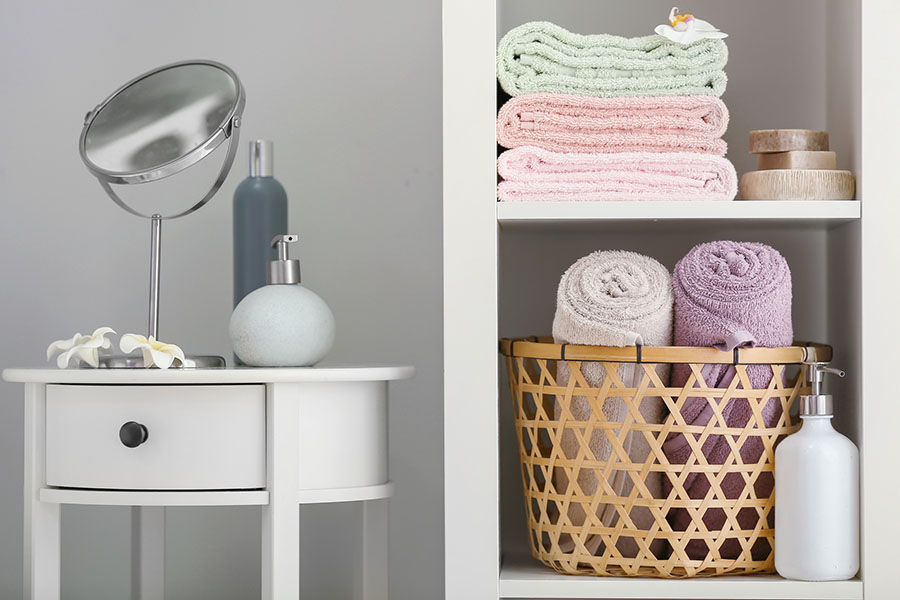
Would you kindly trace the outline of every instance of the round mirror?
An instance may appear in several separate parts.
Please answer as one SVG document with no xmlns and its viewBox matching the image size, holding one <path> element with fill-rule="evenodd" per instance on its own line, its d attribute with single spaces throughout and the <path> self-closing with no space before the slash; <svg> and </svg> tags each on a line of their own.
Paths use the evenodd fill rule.
<svg viewBox="0 0 900 600">
<path fill-rule="evenodd" d="M 202 159 L 230 136 L 234 118 L 240 116 L 244 103 L 243 89 L 237 76 L 226 66 L 208 61 L 190 61 L 165 66 L 140 76 L 123 86 L 87 115 L 80 142 L 81 154 L 86 165 L 97 177 L 110 183 L 141 183 L 157 180 L 178 172 Z"/>
<path fill-rule="evenodd" d="M 151 219 L 151 242 L 149 335 L 158 338 L 161 220 L 180 217 L 195 211 L 211 199 L 224 182 L 235 157 L 241 116 L 245 102 L 244 90 L 236 74 L 226 66 L 212 61 L 195 60 L 175 63 L 152 70 L 128 82 L 87 114 L 79 143 L 82 160 L 110 197 L 120 206 L 133 214 Z M 112 188 L 112 184 L 139 184 L 155 181 L 183 171 L 209 155 L 227 140 L 227 152 L 216 179 L 205 196 L 188 208 L 174 214 L 162 215 L 159 209 L 148 215 L 129 206 Z"/>
</svg>

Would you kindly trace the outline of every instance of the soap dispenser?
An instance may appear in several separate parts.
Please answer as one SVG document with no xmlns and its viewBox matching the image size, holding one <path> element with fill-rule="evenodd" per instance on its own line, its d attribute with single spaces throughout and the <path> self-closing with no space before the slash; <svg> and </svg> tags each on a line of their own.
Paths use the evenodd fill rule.
<svg viewBox="0 0 900 600">
<path fill-rule="evenodd" d="M 229 332 L 235 354 L 245 365 L 261 367 L 293 367 L 312 366 L 325 357 L 333 346 L 335 335 L 335 322 L 331 310 L 320 297 L 300 284 L 300 261 L 288 257 L 288 244 L 298 241 L 299 235 L 277 235 L 270 243 L 277 251 L 278 258 L 268 263 L 267 284 L 250 293 L 235 307 L 230 321 Z"/>
<path fill-rule="evenodd" d="M 807 376 L 811 386 L 811 394 L 800 396 L 801 429 L 780 442 L 775 451 L 775 531 L 774 550 L 776 571 L 784 578 L 808 581 L 833 581 L 850 579 L 857 573 L 859 566 L 859 455 L 857 447 L 848 439 L 833 428 L 833 397 L 821 393 L 822 382 L 826 372 L 844 377 L 844 371 L 826 367 L 824 363 L 808 363 Z"/>
</svg>

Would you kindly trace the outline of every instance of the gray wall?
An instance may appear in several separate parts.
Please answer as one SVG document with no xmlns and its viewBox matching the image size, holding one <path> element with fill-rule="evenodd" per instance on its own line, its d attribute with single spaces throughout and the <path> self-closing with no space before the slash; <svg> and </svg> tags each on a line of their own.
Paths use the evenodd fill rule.
<svg viewBox="0 0 900 600">
<path fill-rule="evenodd" d="M 440 1 L 390 0 L 383 2 L 197 2 L 162 0 L 150 3 L 84 0 L 72 3 L 4 2 L 0 8 L 0 108 L 5 119 L 0 155 L 2 293 L 0 307 L 4 344 L 0 345 L 0 366 L 41 366 L 48 342 L 108 324 L 121 333 L 145 329 L 148 224 L 114 206 L 79 161 L 77 141 L 84 113 L 125 80 L 152 67 L 184 58 L 203 57 L 222 61 L 237 70 L 249 92 L 242 136 L 276 140 L 276 174 L 290 194 L 291 229 L 300 235 L 304 282 L 328 300 L 339 322 L 333 361 L 415 363 L 417 379 L 391 386 L 391 472 L 399 490 L 391 505 L 391 599 L 423 600 L 442 597 L 442 420 L 440 222 Z M 192 352 L 231 355 L 226 329 L 231 307 L 231 193 L 246 173 L 246 141 L 222 192 L 201 212 L 165 226 L 161 334 Z M 168 509 L 168 598 L 257 598 L 259 581 L 259 508 Z M 63 598 L 99 600 L 127 598 L 129 517 L 127 508 L 65 507 L 63 514 Z M 22 430 L 21 385 L 2 383 L 0 397 L 0 599 L 21 596 Z M 353 548 L 357 514 L 351 505 L 303 509 L 303 593 L 312 598 L 350 598 L 351 581 L 346 560 Z M 139 200 L 191 198 L 200 182 L 161 182 L 159 191 L 142 192 Z"/>
</svg>

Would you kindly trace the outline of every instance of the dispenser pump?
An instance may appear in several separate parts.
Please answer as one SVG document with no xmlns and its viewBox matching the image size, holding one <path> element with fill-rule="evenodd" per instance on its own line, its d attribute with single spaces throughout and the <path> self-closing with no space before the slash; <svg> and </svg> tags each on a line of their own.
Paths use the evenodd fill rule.
<svg viewBox="0 0 900 600">
<path fill-rule="evenodd" d="M 825 374 L 828 373 L 843 377 L 845 376 L 845 372 L 841 370 L 825 366 L 827 363 L 817 362 L 808 363 L 807 372 L 807 377 L 811 387 L 811 394 L 807 395 L 801 395 L 800 400 L 800 416 L 829 416 L 833 415 L 833 399 L 832 395 L 822 394 L 821 389 Z"/>
<path fill-rule="evenodd" d="M 267 279 L 267 284 L 299 284 L 301 280 L 300 273 L 300 262 L 296 259 L 290 259 L 288 256 L 288 244 L 298 242 L 299 236 L 295 234 L 276 235 L 271 242 L 271 247 L 276 248 L 278 255 L 278 259 L 268 262 Z"/>
</svg>

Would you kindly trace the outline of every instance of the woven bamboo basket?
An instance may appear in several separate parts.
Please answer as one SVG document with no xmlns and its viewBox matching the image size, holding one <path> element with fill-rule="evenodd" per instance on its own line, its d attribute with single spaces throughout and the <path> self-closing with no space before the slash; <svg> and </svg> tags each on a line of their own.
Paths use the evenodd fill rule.
<svg viewBox="0 0 900 600">
<path fill-rule="evenodd" d="M 784 348 L 753 348 L 725 352 L 710 348 L 680 347 L 624 348 L 554 344 L 550 338 L 501 339 L 500 350 L 506 356 L 522 472 L 530 546 L 534 557 L 560 573 L 606 576 L 644 576 L 670 578 L 774 572 L 774 449 L 780 438 L 800 428 L 790 411 L 800 395 L 808 392 L 805 363 L 831 361 L 831 347 L 806 343 Z M 705 426 L 689 425 L 681 414 L 687 400 L 705 399 L 713 414 Z M 711 388 L 702 380 L 705 365 L 726 365 L 735 371 L 728 388 Z M 684 464 L 669 463 L 662 444 L 680 434 L 690 446 L 690 455 Z M 747 402 L 751 415 L 743 427 L 728 427 L 722 410 L 731 402 Z M 728 443 L 726 460 L 708 462 L 702 450 L 713 435 Z M 667 374 L 671 365 L 684 365 L 690 372 L 684 387 L 670 387 Z M 704 476 L 710 487 L 703 498 L 690 497 L 684 482 Z M 771 369 L 768 386 L 754 387 L 747 371 L 762 365 Z M 780 405 L 781 415 L 775 425 L 767 428 L 761 412 L 770 401 Z M 626 450 L 636 438 L 648 449 L 645 461 L 634 461 Z M 658 421 L 645 420 L 642 406 L 655 401 L 665 416 Z M 627 410 L 618 420 L 610 420 L 605 407 L 614 401 Z M 741 455 L 754 437 L 761 451 L 758 458 Z M 599 436 L 609 449 L 608 455 L 598 457 L 593 450 Z M 597 378 L 598 368 L 603 374 L 601 386 L 590 385 L 589 380 Z M 721 527 L 707 527 L 707 520 L 713 518 Z M 574 404 L 581 402 L 578 419 Z"/>
</svg>

